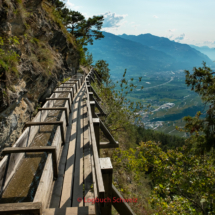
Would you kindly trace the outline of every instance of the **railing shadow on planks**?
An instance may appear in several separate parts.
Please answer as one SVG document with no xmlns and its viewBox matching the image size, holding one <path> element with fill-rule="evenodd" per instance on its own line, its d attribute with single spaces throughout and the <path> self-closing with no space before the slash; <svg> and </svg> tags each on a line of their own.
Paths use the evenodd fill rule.
<svg viewBox="0 0 215 215">
<path fill-rule="evenodd" d="M 9 183 L 19 165 L 21 160 L 26 152 L 45 152 L 49 153 L 45 163 L 43 171 L 33 202 L 28 202 L 4 204 L 0 204 L 0 214 L 12 214 L 23 213 L 27 214 L 31 213 L 36 214 L 42 214 L 44 210 L 47 206 L 51 188 L 52 181 L 56 179 L 58 175 L 58 163 L 60 156 L 61 143 L 65 143 L 66 126 L 68 125 L 68 120 L 69 112 L 71 112 L 71 105 L 75 96 L 83 83 L 86 88 L 87 103 L 89 128 L 89 137 L 92 153 L 91 159 L 93 183 L 94 195 L 95 199 L 99 199 L 99 203 L 95 203 L 95 214 L 110 215 L 111 213 L 111 205 L 113 205 L 120 214 L 134 214 L 126 202 L 113 203 L 112 198 L 123 198 L 112 183 L 112 176 L 113 170 L 110 158 L 100 158 L 100 148 L 117 148 L 118 144 L 98 116 L 104 116 L 106 115 L 99 104 L 100 99 L 90 83 L 96 81 L 100 85 L 102 82 L 97 73 L 92 68 L 89 73 L 77 80 L 73 80 L 74 85 L 70 87 L 66 85 L 72 83 L 69 81 L 58 87 L 46 102 L 32 121 L 31 123 L 26 123 L 27 128 L 16 142 L 13 147 L 5 148 L 2 153 L 5 155 L 3 159 L 0 163 L 0 177 L 1 195 Z M 54 124 L 59 125 L 55 133 L 51 146 L 37 147 L 29 147 L 38 130 L 40 125 L 49 124 L 43 120 L 45 120 L 48 110 L 55 110 L 58 109 L 63 111 L 63 112 L 59 121 L 51 123 Z M 54 100 L 66 100 L 64 107 L 54 107 Z M 101 129 L 109 142 L 100 142 L 99 133 L 99 129 Z M 63 92 L 70 92 L 66 98 L 59 98 L 58 95 Z M 95 113 L 95 106 L 101 112 L 99 113 Z M 109 198 L 110 202 L 104 202 L 104 200 Z M 63 89 L 71 89 L 65 91 Z"/>
</svg>

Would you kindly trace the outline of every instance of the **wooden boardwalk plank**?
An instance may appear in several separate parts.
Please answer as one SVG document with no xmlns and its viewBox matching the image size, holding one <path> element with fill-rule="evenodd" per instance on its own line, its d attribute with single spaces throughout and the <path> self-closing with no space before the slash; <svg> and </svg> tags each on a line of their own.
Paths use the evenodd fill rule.
<svg viewBox="0 0 215 215">
<path fill-rule="evenodd" d="M 74 165 L 75 153 L 76 139 L 77 125 L 77 121 L 78 113 L 79 101 L 81 96 L 80 94 L 77 98 L 77 99 L 74 104 L 74 108 L 73 117 L 72 127 L 70 139 L 68 152 L 67 156 L 67 160 L 65 172 L 64 177 L 63 186 L 60 204 L 60 208 L 70 207 L 71 206 L 72 188 L 73 179 Z"/>
<path fill-rule="evenodd" d="M 96 214 L 95 210 L 95 206 L 91 206 L 87 207 L 75 207 L 59 208 L 61 209 L 54 208 L 46 209 L 43 211 L 43 215 L 94 215 Z"/>
<path fill-rule="evenodd" d="M 83 115 L 84 119 L 83 120 L 84 126 L 83 124 L 84 132 L 84 189 L 84 196 L 85 200 L 94 198 L 93 190 L 91 186 L 93 185 L 92 176 L 91 156 L 91 145 L 89 139 L 89 127 L 88 120 L 87 109 L 86 100 L 84 100 L 84 111 Z M 89 206 L 92 205 L 92 202 L 84 202 L 85 206 Z M 87 97 L 83 98 L 86 99 L 86 98 Z"/>
<path fill-rule="evenodd" d="M 80 198 L 84 199 L 83 198 L 83 93 L 82 96 L 80 100 L 79 101 L 79 106 L 77 128 L 77 132 L 76 151 L 75 161 L 74 180 L 74 184 L 72 202 L 72 207 L 74 207 L 79 206 L 79 207 L 83 206 L 83 200 L 82 201 L 78 202 L 77 199 Z"/>
<path fill-rule="evenodd" d="M 75 116 L 74 115 L 74 114 L 70 114 L 69 117 L 69 124 L 67 128 L 66 138 L 66 142 L 62 150 L 61 157 L 59 163 L 59 167 L 58 178 L 55 182 L 52 193 L 50 203 L 50 208 L 56 208 L 60 207 L 61 196 L 62 192 L 64 179 L 64 175 L 66 167 L 67 158 L 69 147 L 70 140 L 72 127 L 73 126 L 72 121 Z M 76 101 L 77 97 L 79 94 L 76 93 L 74 96 L 74 101 Z M 72 113 L 75 108 L 75 102 L 72 106 Z"/>
</svg>

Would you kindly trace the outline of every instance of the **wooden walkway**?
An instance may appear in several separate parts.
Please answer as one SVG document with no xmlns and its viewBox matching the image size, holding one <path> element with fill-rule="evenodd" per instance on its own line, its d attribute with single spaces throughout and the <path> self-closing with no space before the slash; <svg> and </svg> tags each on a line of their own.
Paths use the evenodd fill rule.
<svg viewBox="0 0 215 215">
<path fill-rule="evenodd" d="M 5 157 L 0 163 L 0 183 L 3 193 L 9 182 L 19 165 L 13 166 L 13 171 L 7 172 L 7 159 L 10 163 L 10 153 L 15 153 L 16 157 L 14 158 L 15 162 L 19 162 L 24 153 L 30 150 L 32 152 L 45 151 L 49 153 L 41 177 L 33 202 L 26 203 L 0 204 L 0 214 L 17 214 L 19 213 L 51 215 L 88 215 L 98 214 L 111 215 L 111 202 L 105 203 L 97 203 L 93 202 L 97 197 L 101 200 L 108 198 L 112 199 L 113 195 L 123 198 L 115 189 L 112 183 L 112 174 L 113 170 L 110 158 L 100 158 L 100 148 L 118 148 L 118 142 L 114 139 L 108 130 L 97 115 L 106 115 L 98 103 L 100 99 L 90 84 L 91 82 L 96 80 L 101 84 L 97 74 L 91 70 L 89 74 L 85 76 L 78 76 L 56 88 L 52 96 L 47 101 L 33 121 L 35 123 L 29 123 L 28 126 L 32 126 L 30 131 L 28 127 L 13 147 L 4 149 Z M 54 101 L 65 99 L 65 105 L 60 110 L 62 114 L 60 122 L 54 122 L 62 126 L 57 129 L 51 146 L 41 147 L 31 147 L 23 148 L 23 143 L 27 137 L 31 142 L 38 131 L 37 127 L 45 120 L 48 111 L 53 111 L 56 107 L 54 109 Z M 117 204 L 113 206 L 122 214 L 134 214 L 127 204 L 121 204 L 120 209 Z M 100 128 L 110 142 L 100 143 L 99 132 Z M 61 93 L 67 92 L 69 96 L 63 97 L 59 95 L 66 95 Z M 95 107 L 97 107 L 100 113 L 95 113 Z M 3 174 L 6 170 L 7 174 Z"/>
</svg>

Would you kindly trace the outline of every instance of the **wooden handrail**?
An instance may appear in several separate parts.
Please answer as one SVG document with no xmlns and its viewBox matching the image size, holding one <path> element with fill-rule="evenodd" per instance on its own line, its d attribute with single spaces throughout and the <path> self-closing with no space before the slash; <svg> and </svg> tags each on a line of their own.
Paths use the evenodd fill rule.
<svg viewBox="0 0 215 215">
<path fill-rule="evenodd" d="M 90 129 L 91 133 L 92 147 L 94 161 L 95 169 L 96 179 L 97 183 L 97 187 L 99 198 L 104 198 L 104 191 L 105 193 L 104 185 L 102 177 L 102 174 L 99 162 L 98 150 L 97 148 L 95 134 L 93 123 L 92 113 L 91 110 L 89 96 L 89 92 L 87 88 L 86 80 L 87 76 L 85 78 L 85 86 L 87 94 L 87 101 L 88 113 Z"/>
</svg>

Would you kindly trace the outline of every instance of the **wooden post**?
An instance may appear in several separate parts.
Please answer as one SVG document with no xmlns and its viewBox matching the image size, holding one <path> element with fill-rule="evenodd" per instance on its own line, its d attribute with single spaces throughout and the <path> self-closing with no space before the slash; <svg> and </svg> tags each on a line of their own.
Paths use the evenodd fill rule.
<svg viewBox="0 0 215 215">
<path fill-rule="evenodd" d="M 67 100 L 68 102 L 70 113 L 71 111 L 71 103 L 69 98 L 59 97 L 61 98 L 46 98 L 47 102 L 49 100 Z"/>
<path fill-rule="evenodd" d="M 53 121 L 49 122 L 27 122 L 25 125 L 25 127 L 35 126 L 48 125 L 56 125 L 60 126 L 61 136 L 63 144 L 65 144 L 65 138 L 63 126 L 63 121 Z"/>
<path fill-rule="evenodd" d="M 130 207 L 127 202 L 122 201 L 118 202 L 118 201 L 116 202 L 112 201 L 112 204 L 119 214 L 134 215 L 135 215 L 135 214 Z M 113 184 L 112 185 L 112 198 L 119 199 L 124 199 L 123 197 Z M 135 202 L 137 200 L 136 198 Z"/>
<path fill-rule="evenodd" d="M 105 193 L 103 202 L 104 207 L 101 207 L 101 214 L 104 215 L 111 215 L 112 196 L 112 179 L 113 169 L 111 161 L 109 157 L 105 158 L 100 158 L 100 165 L 102 173 L 103 183 L 104 181 Z"/>
<path fill-rule="evenodd" d="M 67 127 L 69 123 L 68 118 L 67 108 L 61 107 L 53 107 L 55 108 L 51 107 L 53 108 L 38 108 L 38 111 L 47 110 L 60 110 L 65 111 L 65 113 L 67 125 Z"/>
<path fill-rule="evenodd" d="M 56 179 L 58 176 L 57 159 L 56 146 L 40 146 L 38 147 L 9 147 L 5 148 L 2 152 L 2 155 L 6 155 L 8 154 L 15 153 L 32 152 L 43 152 L 52 153 L 53 170 L 54 176 Z"/>
<path fill-rule="evenodd" d="M 95 135 L 97 148 L 98 152 L 98 156 L 100 157 L 100 137 L 99 133 L 100 127 L 100 119 L 98 118 L 93 118 L 93 122 Z"/>
<path fill-rule="evenodd" d="M 92 114 L 92 117 L 95 118 L 97 117 L 95 113 L 95 101 L 90 101 L 90 105 Z"/>
<path fill-rule="evenodd" d="M 88 92 L 91 92 L 91 86 L 89 85 L 87 85 Z"/>
<path fill-rule="evenodd" d="M 72 91 L 55 91 L 52 93 L 63 93 L 67 92 L 70 93 L 71 103 L 73 103 L 73 96 Z"/>
<path fill-rule="evenodd" d="M 42 215 L 42 203 L 40 202 L 23 202 L 19 203 L 14 203 L 0 204 L 0 214 L 8 215 L 15 214 L 29 214 Z"/>
</svg>

